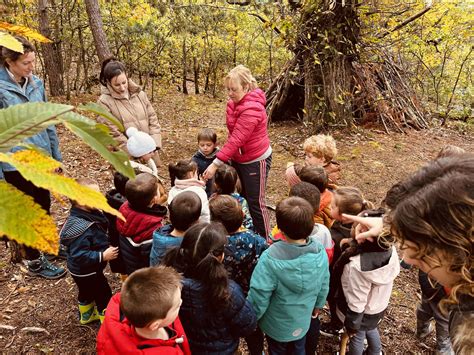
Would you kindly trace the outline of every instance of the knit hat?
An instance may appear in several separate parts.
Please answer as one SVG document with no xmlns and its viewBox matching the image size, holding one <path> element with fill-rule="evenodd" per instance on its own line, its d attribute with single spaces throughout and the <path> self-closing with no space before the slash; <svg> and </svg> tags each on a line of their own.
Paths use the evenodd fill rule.
<svg viewBox="0 0 474 355">
<path fill-rule="evenodd" d="M 127 143 L 127 149 L 129 153 L 132 157 L 137 158 L 141 157 L 156 150 L 156 144 L 153 138 L 148 134 L 144 132 L 140 131 L 136 127 L 131 127 L 126 130 L 126 134 L 128 138 Z"/>
</svg>

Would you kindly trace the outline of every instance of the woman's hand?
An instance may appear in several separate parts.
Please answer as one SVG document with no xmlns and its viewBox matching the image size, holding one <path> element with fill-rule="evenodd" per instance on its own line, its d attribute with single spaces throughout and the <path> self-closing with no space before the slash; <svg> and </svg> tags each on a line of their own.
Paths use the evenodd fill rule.
<svg viewBox="0 0 474 355">
<path fill-rule="evenodd" d="M 217 169 L 218 168 L 216 164 L 212 163 L 204 172 L 202 175 L 202 178 L 206 181 L 213 178 Z"/>
<path fill-rule="evenodd" d="M 355 232 L 355 238 L 359 244 L 360 243 L 366 240 L 372 241 L 380 235 L 383 229 L 383 217 L 362 217 L 344 214 L 342 214 L 343 217 L 352 222 L 356 223 Z"/>
</svg>

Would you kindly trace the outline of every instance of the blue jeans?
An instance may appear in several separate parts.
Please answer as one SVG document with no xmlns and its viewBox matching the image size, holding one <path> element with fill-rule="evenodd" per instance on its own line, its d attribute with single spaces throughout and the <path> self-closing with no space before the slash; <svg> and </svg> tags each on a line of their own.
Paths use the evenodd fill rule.
<svg viewBox="0 0 474 355">
<path fill-rule="evenodd" d="M 266 336 L 267 340 L 268 348 L 269 355 L 305 355 L 306 334 L 304 337 L 298 340 L 293 341 L 289 342 L 280 342 L 275 340 L 268 336 Z"/>
<path fill-rule="evenodd" d="M 359 355 L 363 354 L 364 350 L 364 339 L 367 338 L 368 346 L 366 354 L 371 355 L 377 355 L 381 354 L 382 349 L 382 345 L 379 333 L 377 328 L 370 330 L 360 330 L 350 339 L 349 348 L 349 355 Z"/>
</svg>

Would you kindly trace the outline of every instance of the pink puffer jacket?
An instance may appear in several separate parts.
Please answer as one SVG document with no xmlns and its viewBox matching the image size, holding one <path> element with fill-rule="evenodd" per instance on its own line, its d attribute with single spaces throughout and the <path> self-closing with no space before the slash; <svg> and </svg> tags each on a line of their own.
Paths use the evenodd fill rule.
<svg viewBox="0 0 474 355">
<path fill-rule="evenodd" d="M 266 100 L 265 94 L 261 89 L 257 88 L 248 93 L 236 104 L 230 99 L 227 104 L 226 115 L 226 122 L 228 130 L 228 140 L 216 155 L 219 160 L 226 162 L 230 160 L 240 163 L 245 163 L 254 160 L 265 153 L 270 145 L 267 129 L 267 117 L 265 109 Z"/>
</svg>

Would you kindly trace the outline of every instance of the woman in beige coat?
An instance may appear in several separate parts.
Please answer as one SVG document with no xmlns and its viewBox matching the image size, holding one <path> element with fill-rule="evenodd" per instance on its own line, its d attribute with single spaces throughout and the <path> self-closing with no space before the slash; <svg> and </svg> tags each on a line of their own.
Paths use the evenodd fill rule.
<svg viewBox="0 0 474 355">
<path fill-rule="evenodd" d="M 123 124 L 126 130 L 130 127 L 135 127 L 140 131 L 145 132 L 153 138 L 156 144 L 157 149 L 153 159 L 158 166 L 160 161 L 158 153 L 162 146 L 161 135 L 161 128 L 156 113 L 151 104 L 145 92 L 127 76 L 125 65 L 113 58 L 103 61 L 99 80 L 102 85 L 101 90 L 101 94 L 97 102 L 104 107 Z M 127 136 L 123 133 L 119 131 L 117 127 L 110 125 L 112 135 L 120 144 L 123 149 L 126 150 Z"/>
</svg>

